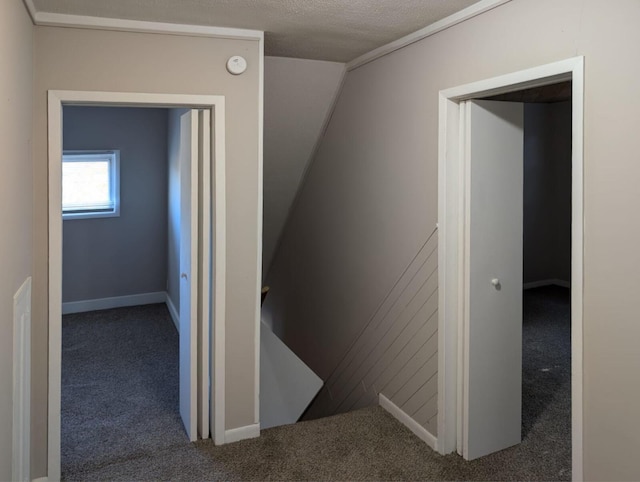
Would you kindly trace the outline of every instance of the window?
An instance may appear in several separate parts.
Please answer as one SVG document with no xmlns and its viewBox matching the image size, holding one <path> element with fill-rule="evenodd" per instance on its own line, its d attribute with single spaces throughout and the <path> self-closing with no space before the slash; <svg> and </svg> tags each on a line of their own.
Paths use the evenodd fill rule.
<svg viewBox="0 0 640 482">
<path fill-rule="evenodd" d="M 67 151 L 63 152 L 62 173 L 62 205 L 63 219 L 110 217 L 119 216 L 119 151 L 113 150 L 111 151 Z"/>
</svg>

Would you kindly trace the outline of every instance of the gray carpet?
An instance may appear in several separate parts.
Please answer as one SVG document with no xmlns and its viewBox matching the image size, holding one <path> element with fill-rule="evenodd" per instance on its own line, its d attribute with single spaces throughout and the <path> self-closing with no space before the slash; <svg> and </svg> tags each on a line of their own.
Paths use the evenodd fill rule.
<svg viewBox="0 0 640 482">
<path fill-rule="evenodd" d="M 67 315 L 63 317 L 61 444 L 62 477 L 73 477 L 110 464 L 115 460 L 128 459 L 186 442 L 186 435 L 182 428 L 178 411 L 178 335 L 164 304 Z"/>
<path fill-rule="evenodd" d="M 568 290 L 545 288 L 526 292 L 525 301 L 523 403 L 523 441 L 520 445 L 469 463 L 455 455 L 439 456 L 382 409 L 374 407 L 336 416 L 262 431 L 260 438 L 217 447 L 209 441 L 188 444 L 177 411 L 177 337 L 164 305 L 112 310 L 64 317 L 63 380 L 63 478 L 70 480 L 570 480 L 570 331 Z"/>
</svg>

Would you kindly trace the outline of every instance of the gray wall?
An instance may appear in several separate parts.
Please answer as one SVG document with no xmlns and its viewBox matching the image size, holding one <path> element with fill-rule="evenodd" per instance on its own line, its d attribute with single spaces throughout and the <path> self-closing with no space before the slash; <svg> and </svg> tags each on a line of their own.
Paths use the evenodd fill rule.
<svg viewBox="0 0 640 482">
<path fill-rule="evenodd" d="M 268 269 L 295 196 L 303 179 L 304 173 L 310 162 L 314 147 L 319 139 L 343 78 L 345 64 L 332 62 L 287 58 L 265 57 L 264 140 L 264 205 L 263 268 Z"/>
<path fill-rule="evenodd" d="M 571 151 L 571 101 L 566 102 L 525 104 L 524 171 L 524 283 L 546 280 L 558 280 L 570 282 L 571 274 Z"/>
<path fill-rule="evenodd" d="M 33 126 L 34 152 L 33 186 L 34 190 L 33 299 L 32 404 L 32 477 L 46 475 L 47 422 L 48 290 L 48 226 L 47 91 L 51 89 L 70 90 L 224 95 L 226 103 L 226 197 L 227 206 L 226 245 L 226 430 L 256 424 L 257 379 L 255 346 L 259 300 L 261 234 L 258 230 L 259 124 L 259 41 L 254 41 L 53 27 L 36 27 L 34 39 L 35 58 Z M 242 76 L 232 76 L 225 69 L 226 60 L 233 55 L 243 55 L 248 61 L 248 70 Z"/>
<path fill-rule="evenodd" d="M 11 480 L 12 445 L 13 353 L 13 296 L 32 271 L 33 197 L 34 193 L 32 181 L 33 167 L 31 155 L 32 129 L 33 45 L 33 27 L 23 3 L 18 0 L 2 0 L 0 4 L 0 102 L 0 144 L 2 151 L 0 158 L 1 175 L 0 180 L 0 223 L 2 229 L 0 236 L 0 464 L 0 480 Z"/>
<path fill-rule="evenodd" d="M 437 252 L 437 235 L 435 231 L 400 276 L 382 302 L 369 317 L 363 330 L 327 379 L 322 389 L 305 415 L 307 419 L 326 416 L 377 404 L 380 392 L 431 433 L 437 435 L 437 328 L 438 319 Z"/>
<path fill-rule="evenodd" d="M 167 293 L 178 314 L 180 307 L 180 115 L 186 110 L 180 109 L 169 109 L 167 121 L 167 150 L 168 160 L 167 169 L 168 191 L 167 216 Z"/>
<path fill-rule="evenodd" d="M 63 112 L 63 149 L 68 150 L 120 150 L 120 217 L 86 219 L 68 219 L 63 222 L 63 302 L 86 300 L 165 291 L 167 274 L 167 111 L 162 109 L 90 107 L 64 107 Z"/>
<path fill-rule="evenodd" d="M 638 153 L 640 149 L 640 97 L 637 92 L 640 5 L 636 0 L 621 0 L 614 3 L 595 0 L 514 0 L 349 72 L 330 123 L 285 232 L 267 281 L 272 290 L 265 306 L 280 337 L 325 381 L 363 330 L 369 318 L 434 229 L 437 219 L 438 96 L 440 90 L 580 55 L 585 55 L 584 192 L 585 219 L 583 317 L 584 339 L 584 470 L 588 480 L 634 480 L 640 472 L 640 386 L 635 382 L 640 361 L 637 295 L 639 291 L 640 229 L 637 212 L 640 201 Z"/>
</svg>

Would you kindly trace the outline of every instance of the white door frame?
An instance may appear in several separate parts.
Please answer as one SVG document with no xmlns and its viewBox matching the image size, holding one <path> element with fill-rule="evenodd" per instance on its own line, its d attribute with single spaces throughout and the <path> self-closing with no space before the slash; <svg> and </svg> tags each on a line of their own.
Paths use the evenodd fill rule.
<svg viewBox="0 0 640 482">
<path fill-rule="evenodd" d="M 213 181 L 212 190 L 203 193 L 205 205 L 213 206 L 213 238 L 200 240 L 212 245 L 214 263 L 211 278 L 214 285 L 211 299 L 203 300 L 208 306 L 210 301 L 214 308 L 212 316 L 211 345 L 213 349 L 210 369 L 212 394 L 210 398 L 213 440 L 217 445 L 225 442 L 225 299 L 226 255 L 225 148 L 225 97 L 220 95 L 193 95 L 49 90 L 48 95 L 48 142 L 49 188 L 48 205 L 49 230 L 48 245 L 49 262 L 48 295 L 49 307 L 48 384 L 48 481 L 60 480 L 60 440 L 62 318 L 62 105 L 181 108 L 208 109 L 211 114 L 210 122 L 212 143 L 211 158 Z M 200 296 L 210 296 L 209 292 L 199 292 Z"/>
<path fill-rule="evenodd" d="M 465 178 L 467 169 L 464 162 L 464 134 L 461 121 L 464 115 L 460 105 L 461 101 L 494 95 L 571 80 L 572 88 L 572 274 L 571 300 L 572 374 L 571 384 L 572 402 L 572 474 L 574 480 L 582 480 L 583 476 L 583 242 L 583 143 L 584 57 L 573 58 L 440 91 L 439 100 L 438 207 L 438 265 L 439 303 L 438 326 L 438 451 L 443 454 L 454 452 L 461 440 L 459 385 L 462 381 L 462 331 L 465 277 L 464 267 L 465 251 L 464 234 L 468 226 L 465 210 L 466 188 Z"/>
</svg>

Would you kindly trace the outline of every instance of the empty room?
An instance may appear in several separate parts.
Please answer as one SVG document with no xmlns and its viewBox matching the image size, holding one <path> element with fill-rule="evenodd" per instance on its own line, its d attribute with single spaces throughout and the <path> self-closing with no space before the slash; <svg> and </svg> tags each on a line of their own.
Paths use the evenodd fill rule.
<svg viewBox="0 0 640 482">
<path fill-rule="evenodd" d="M 1 0 L 0 5 L 0 143 L 3 147 L 0 205 L 0 480 L 41 482 L 71 480 L 640 480 L 640 391 L 635 381 L 640 360 L 636 299 L 640 287 L 639 206 L 640 98 L 637 93 L 640 4 L 637 0 L 361 0 L 348 1 L 208 0 Z M 99 137 L 114 132 L 132 142 Z"/>
<path fill-rule="evenodd" d="M 185 214 L 181 193 L 187 185 L 182 186 L 185 150 L 182 121 L 192 114 L 186 109 L 66 106 L 63 110 L 62 206 L 63 226 L 61 463 L 63 478 L 78 479 L 96 467 L 117 463 L 149 450 L 158 451 L 190 440 L 189 419 L 181 420 L 180 343 L 180 304 L 189 304 L 190 290 L 184 279 L 184 247 L 189 245 L 190 237 L 181 222 Z"/>
</svg>

